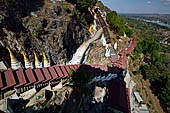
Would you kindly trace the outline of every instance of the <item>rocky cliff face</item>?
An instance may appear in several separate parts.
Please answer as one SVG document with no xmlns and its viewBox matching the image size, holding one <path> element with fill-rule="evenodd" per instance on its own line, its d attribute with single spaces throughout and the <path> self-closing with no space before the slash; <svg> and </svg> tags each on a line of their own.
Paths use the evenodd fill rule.
<svg viewBox="0 0 170 113">
<path fill-rule="evenodd" d="M 73 54 L 80 45 L 90 37 L 89 34 L 88 30 L 84 28 L 78 23 L 74 17 L 74 14 L 75 6 L 69 3 L 65 2 L 58 2 L 54 0 L 45 0 L 42 6 L 42 7 L 37 8 L 37 10 L 33 12 L 31 11 L 30 10 L 29 14 L 18 19 L 18 24 L 15 18 L 9 18 L 1 12 L 0 19 L 0 49 L 1 53 L 0 58 L 6 61 L 9 65 L 10 67 L 10 63 L 9 54 L 6 48 L 7 46 L 10 47 L 13 51 L 14 55 L 16 56 L 19 61 L 23 62 L 23 58 L 21 54 L 21 48 L 25 49 L 29 59 L 33 61 L 34 61 L 33 50 L 35 50 L 38 54 L 40 58 L 41 61 L 42 57 L 42 50 L 45 50 L 48 58 L 52 64 L 63 64 L 67 62 L 71 59 Z"/>
</svg>

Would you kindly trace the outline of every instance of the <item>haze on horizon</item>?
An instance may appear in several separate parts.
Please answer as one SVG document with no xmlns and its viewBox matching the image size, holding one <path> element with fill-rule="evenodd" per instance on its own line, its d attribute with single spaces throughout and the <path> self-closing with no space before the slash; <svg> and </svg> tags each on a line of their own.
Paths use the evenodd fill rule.
<svg viewBox="0 0 170 113">
<path fill-rule="evenodd" d="M 101 3 L 105 3 L 103 4 L 107 6 L 112 10 L 114 10 L 118 12 L 119 13 L 138 13 L 136 14 L 142 13 L 140 14 L 147 13 L 164 14 L 170 14 L 170 0 L 99 0 L 103 2 Z"/>
</svg>

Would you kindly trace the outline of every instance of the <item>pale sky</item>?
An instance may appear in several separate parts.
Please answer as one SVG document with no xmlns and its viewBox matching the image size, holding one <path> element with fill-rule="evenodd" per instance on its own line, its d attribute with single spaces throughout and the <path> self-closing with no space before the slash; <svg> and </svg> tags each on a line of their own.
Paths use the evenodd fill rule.
<svg viewBox="0 0 170 113">
<path fill-rule="evenodd" d="M 117 11 L 119 13 L 153 13 L 166 14 L 170 14 L 170 0 L 99 0 L 111 9 Z"/>
</svg>

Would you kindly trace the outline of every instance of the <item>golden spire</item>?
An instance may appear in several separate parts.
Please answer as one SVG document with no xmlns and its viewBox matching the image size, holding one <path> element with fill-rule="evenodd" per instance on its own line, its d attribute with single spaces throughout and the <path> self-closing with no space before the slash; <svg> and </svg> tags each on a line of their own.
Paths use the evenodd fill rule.
<svg viewBox="0 0 170 113">
<path fill-rule="evenodd" d="M 16 59 L 9 47 L 8 48 L 8 52 L 9 50 L 11 60 L 15 60 Z"/>
<path fill-rule="evenodd" d="M 90 6 L 88 9 L 89 12 L 91 12 Z"/>
<path fill-rule="evenodd" d="M 12 52 L 10 48 L 9 47 L 7 48 L 10 54 L 11 62 L 11 68 L 15 70 L 21 68 L 21 64 L 15 57 Z"/>
<path fill-rule="evenodd" d="M 21 52 L 24 57 L 24 61 L 28 61 L 28 57 L 27 59 L 26 54 L 24 50 L 22 48 Z"/>
<path fill-rule="evenodd" d="M 35 51 L 33 51 L 35 58 L 35 68 L 42 68 L 42 65 L 39 60 L 37 55 L 36 55 Z"/>
<path fill-rule="evenodd" d="M 93 24 L 92 23 L 89 29 L 89 31 L 92 35 L 94 31 L 93 27 Z"/>
<path fill-rule="evenodd" d="M 43 59 L 46 60 L 47 60 L 47 58 L 44 50 L 43 53 Z"/>
<path fill-rule="evenodd" d="M 31 68 L 33 68 L 33 65 L 32 64 L 27 57 L 25 52 L 23 48 L 21 51 L 21 52 L 24 57 L 25 67 L 26 69 Z"/>
<path fill-rule="evenodd" d="M 44 49 L 43 51 L 43 55 L 44 67 L 49 67 L 50 65 L 46 56 L 45 51 Z"/>
<path fill-rule="evenodd" d="M 33 51 L 35 58 L 35 62 L 39 62 L 39 60 L 35 52 L 36 51 Z"/>
<path fill-rule="evenodd" d="M 92 10 L 93 13 L 95 13 L 94 8 Z"/>
</svg>

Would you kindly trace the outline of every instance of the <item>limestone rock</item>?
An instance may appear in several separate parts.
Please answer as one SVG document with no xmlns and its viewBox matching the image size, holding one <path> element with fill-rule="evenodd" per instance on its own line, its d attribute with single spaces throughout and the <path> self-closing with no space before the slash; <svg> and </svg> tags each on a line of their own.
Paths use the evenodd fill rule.
<svg viewBox="0 0 170 113">
<path fill-rule="evenodd" d="M 5 46 L 9 46 L 15 54 L 17 53 L 16 57 L 21 57 L 17 59 L 23 63 L 23 58 L 21 54 L 20 53 L 21 47 L 23 47 L 28 55 L 30 59 L 30 61 L 34 62 L 34 56 L 32 51 L 34 50 L 37 52 L 38 58 L 39 56 L 42 63 L 41 57 L 42 59 L 42 49 L 43 49 L 47 47 L 49 48 L 45 51 L 48 58 L 48 60 L 52 65 L 62 63 L 60 64 L 64 64 L 70 60 L 76 50 L 82 43 L 90 38 L 88 31 L 79 24 L 76 19 L 72 17 L 72 15 L 67 13 L 63 8 L 64 5 L 68 5 L 72 12 L 75 7 L 75 6 L 69 3 L 57 2 L 53 3 L 48 0 L 43 1 L 45 2 L 43 7 L 38 7 L 36 11 L 31 11 L 27 13 L 28 14 L 19 19 L 21 23 L 17 24 L 17 26 L 11 24 L 14 22 L 8 23 L 10 27 L 10 28 L 14 29 L 19 28 L 21 28 L 21 30 L 16 32 L 17 31 L 12 31 L 8 29 L 5 25 L 0 28 L 0 36 L 3 32 L 5 34 L 2 39 L 2 42 L 5 42 Z M 5 18 L 1 17 L 0 15 L 0 20 L 2 23 Z M 10 65 L 9 59 L 5 59 L 9 64 Z M 3 56 L 1 57 L 5 57 L 7 56 Z M 8 54 L 10 53 L 5 53 Z"/>
</svg>

